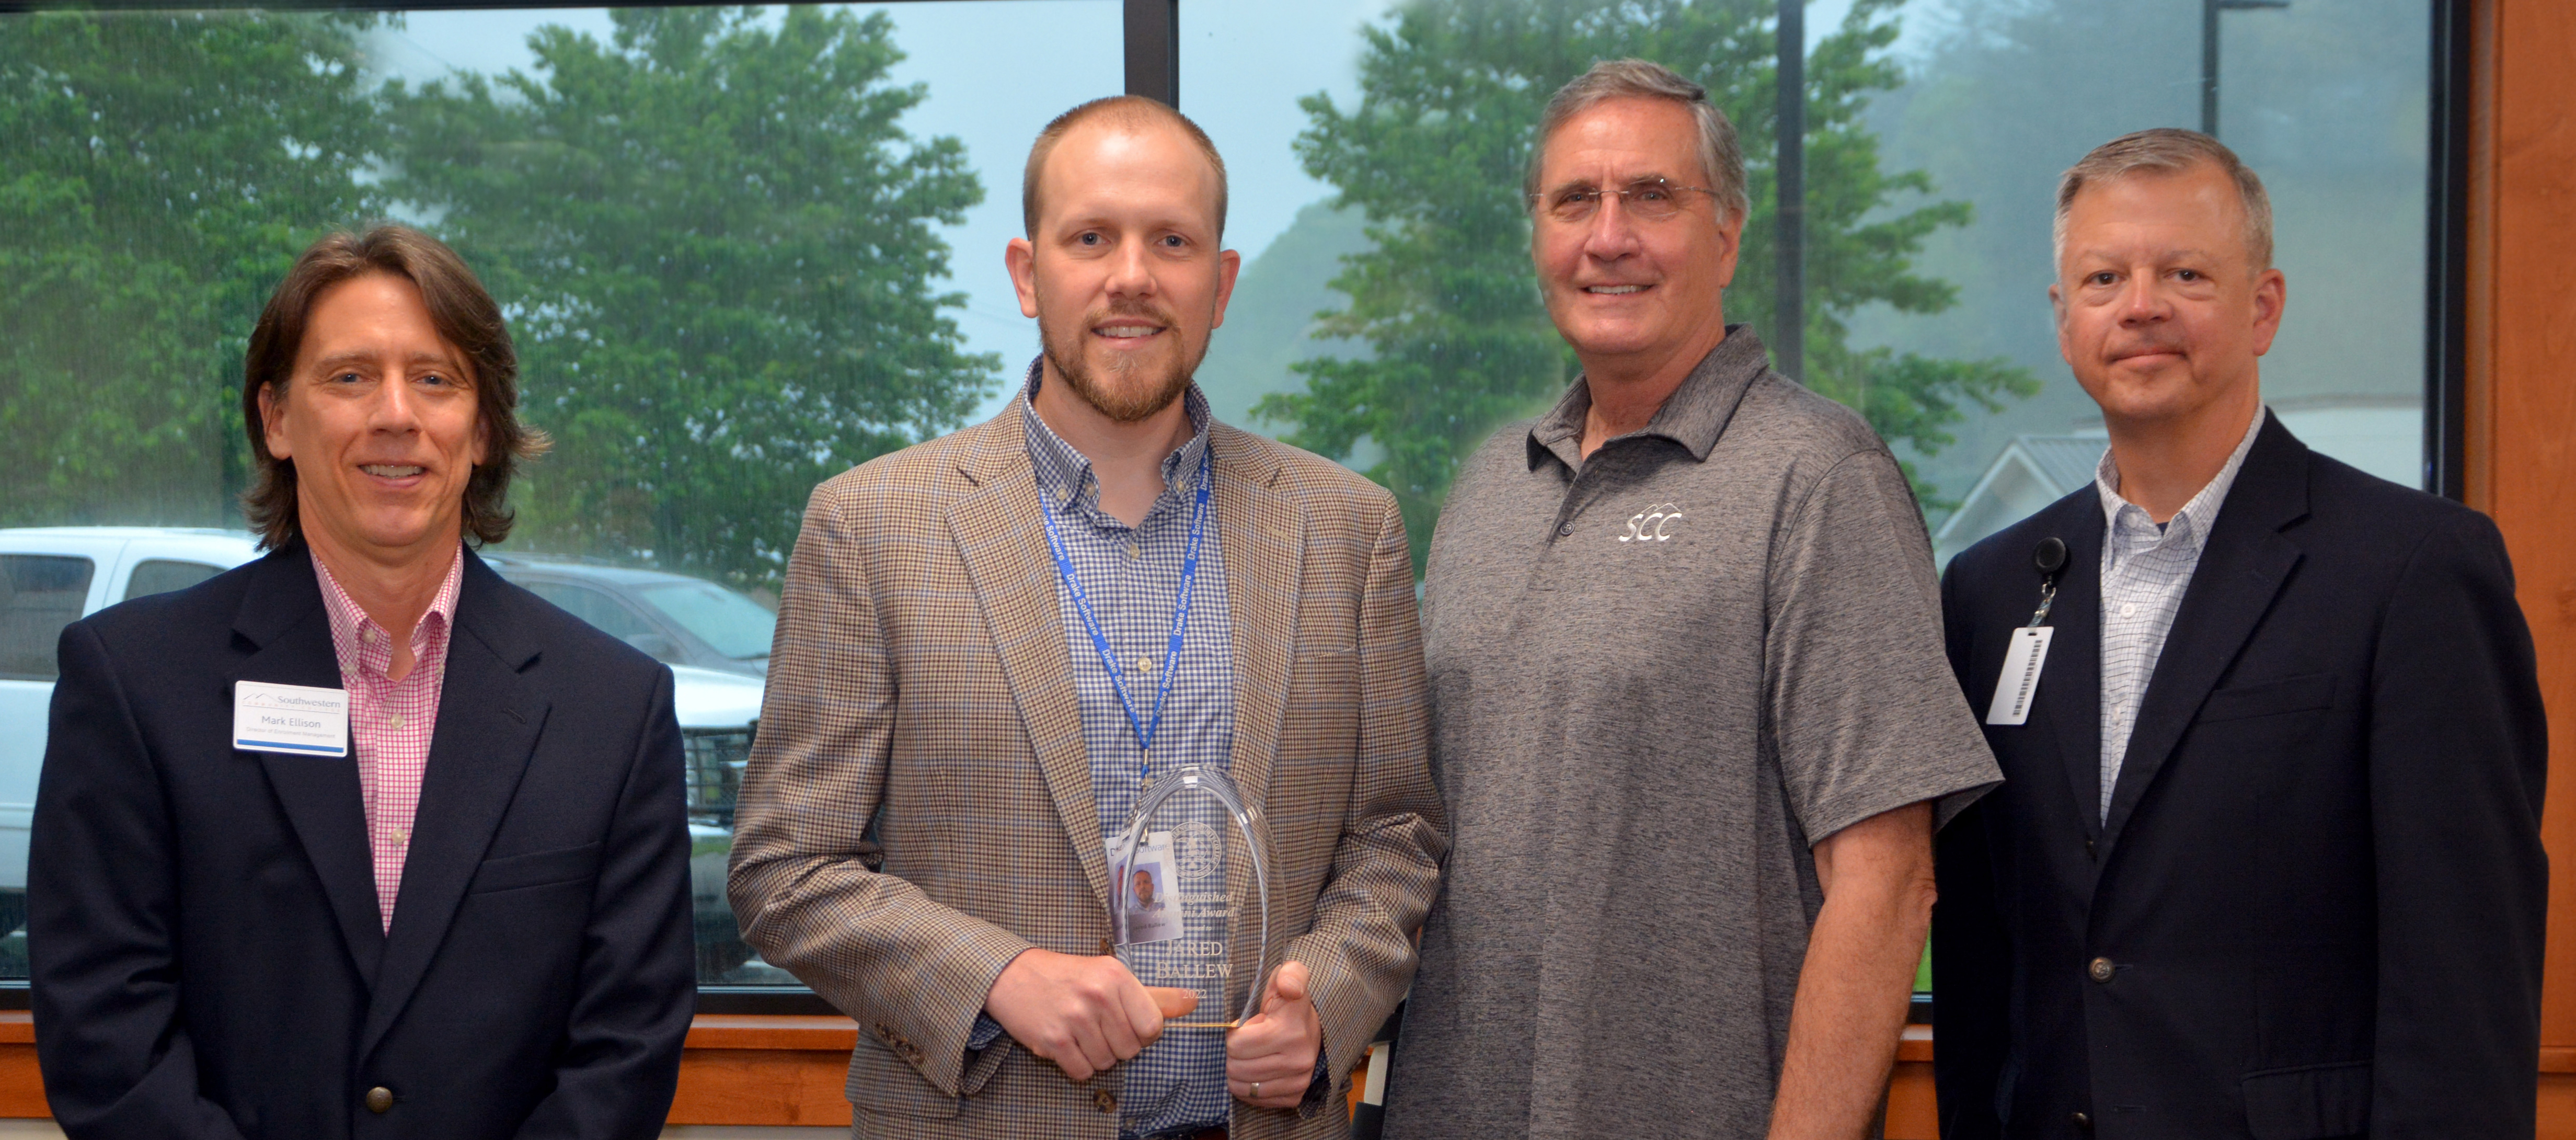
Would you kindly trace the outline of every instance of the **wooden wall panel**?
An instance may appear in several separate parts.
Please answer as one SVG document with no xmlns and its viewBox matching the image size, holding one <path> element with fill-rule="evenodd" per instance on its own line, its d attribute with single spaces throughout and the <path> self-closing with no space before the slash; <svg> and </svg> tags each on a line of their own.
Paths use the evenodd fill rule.
<svg viewBox="0 0 2576 1140">
<path fill-rule="evenodd" d="M 2473 185 L 2473 204 L 2487 207 L 2491 230 L 2472 252 L 2489 263 L 2470 267 L 2487 303 L 2469 383 L 2486 418 L 2482 503 L 2504 531 L 2517 571 L 2520 601 L 2534 635 L 2550 717 L 2551 781 L 2544 831 L 2552 859 L 2550 946 L 2544 1001 L 2543 1046 L 2576 1049 L 2576 66 L 2576 8 L 2559 0 L 2491 0 L 2478 38 L 2487 153 L 2473 162 L 2485 185 Z"/>
</svg>

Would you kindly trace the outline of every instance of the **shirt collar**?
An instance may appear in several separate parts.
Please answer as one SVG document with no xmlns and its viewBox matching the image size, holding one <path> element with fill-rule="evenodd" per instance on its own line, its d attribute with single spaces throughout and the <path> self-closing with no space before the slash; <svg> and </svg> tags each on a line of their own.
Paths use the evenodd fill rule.
<svg viewBox="0 0 2576 1140">
<path fill-rule="evenodd" d="M 350 597 L 318 556 L 310 557 L 319 580 L 337 654 L 343 669 L 361 668 L 379 677 L 389 672 L 393 649 L 385 630 Z M 464 550 L 461 544 L 430 606 L 411 634 L 411 644 L 416 662 L 424 661 L 443 640 L 452 623 L 461 581 Z"/>
<path fill-rule="evenodd" d="M 1089 459 L 1051 430 L 1034 410 L 1034 398 L 1041 383 L 1043 356 L 1031 362 L 1023 389 L 1018 399 L 1029 453 L 1040 486 L 1059 504 L 1096 508 L 1099 487 Z M 1212 409 L 1195 381 L 1188 385 L 1183 396 L 1184 411 L 1195 431 L 1190 439 L 1163 460 L 1161 468 L 1168 494 L 1181 495 L 1191 492 L 1203 456 L 1211 444 Z"/>
<path fill-rule="evenodd" d="M 2196 549 L 2204 544 L 2236 476 L 2269 415 L 2268 409 L 2260 409 L 2218 473 L 2176 513 L 2165 527 L 2163 541 L 2179 542 Z M 2126 500 L 2119 492 L 2119 473 L 2108 447 L 2097 464 L 2095 487 L 2103 508 L 2109 535 L 2115 539 L 2125 530 L 2152 536 L 2156 525 L 2144 509 Z"/>
<path fill-rule="evenodd" d="M 1725 338 L 1705 357 L 1665 401 L 1645 427 L 1631 435 L 1663 437 L 1687 449 L 1697 461 L 1705 461 L 1752 381 L 1768 367 L 1767 349 L 1747 324 L 1727 325 Z M 1579 376 L 1553 409 L 1530 427 L 1527 460 L 1535 469 L 1543 454 L 1553 454 L 1570 469 L 1581 469 L 1581 441 L 1591 401 L 1587 377 Z"/>
</svg>

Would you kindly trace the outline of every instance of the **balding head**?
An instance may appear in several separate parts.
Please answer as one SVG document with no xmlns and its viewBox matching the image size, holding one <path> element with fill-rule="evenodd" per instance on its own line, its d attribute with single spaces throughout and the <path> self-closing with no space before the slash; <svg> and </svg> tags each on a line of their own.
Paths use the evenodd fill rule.
<svg viewBox="0 0 2576 1140">
<path fill-rule="evenodd" d="M 1092 126 L 1138 133 L 1161 130 L 1177 130 L 1204 156 L 1214 174 L 1213 218 L 1220 238 L 1228 205 L 1225 166 L 1211 140 L 1195 123 L 1167 104 L 1144 96 L 1120 95 L 1084 103 L 1055 118 L 1041 132 L 1033 144 L 1024 169 L 1023 188 L 1024 235 L 1035 237 L 1042 211 L 1041 190 L 1043 168 L 1060 142 L 1077 129 Z"/>
</svg>

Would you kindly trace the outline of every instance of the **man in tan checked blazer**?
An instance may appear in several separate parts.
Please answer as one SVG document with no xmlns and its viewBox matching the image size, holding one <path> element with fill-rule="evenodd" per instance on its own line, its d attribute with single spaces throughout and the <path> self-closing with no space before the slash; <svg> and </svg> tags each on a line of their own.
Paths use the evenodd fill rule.
<svg viewBox="0 0 2576 1140">
<path fill-rule="evenodd" d="M 739 801 L 730 896 L 751 945 L 861 1023 L 846 1087 L 860 1137 L 1319 1137 L 1344 1135 L 1344 1078 L 1407 987 L 1416 962 L 1410 938 L 1432 901 L 1446 844 L 1440 800 L 1428 773 L 1424 677 L 1407 539 L 1391 496 L 1335 464 L 1212 421 L 1190 377 L 1221 314 L 1240 260 L 1221 248 L 1224 168 L 1203 133 L 1160 103 L 1124 98 L 1083 105 L 1048 126 L 1031 154 L 1023 195 L 1030 238 L 1011 243 L 1010 269 L 1047 348 L 1019 399 L 992 421 L 860 466 L 817 489 L 789 565 L 761 729 Z M 1271 960 L 1259 1016 L 1224 1035 L 1162 1028 L 1191 1003 L 1188 991 L 1145 988 L 1110 952 L 1112 884 L 1102 839 L 1120 824 L 1148 762 L 1221 765 L 1269 823 Z M 1235 937 L 1233 976 L 1258 977 L 1250 937 Z M 1191 598 L 1182 646 L 1164 652 L 1177 598 Z M 1077 619 L 1077 602 L 1100 608 L 1101 640 Z M 1249 876 L 1232 874 L 1238 914 L 1251 905 Z"/>
</svg>

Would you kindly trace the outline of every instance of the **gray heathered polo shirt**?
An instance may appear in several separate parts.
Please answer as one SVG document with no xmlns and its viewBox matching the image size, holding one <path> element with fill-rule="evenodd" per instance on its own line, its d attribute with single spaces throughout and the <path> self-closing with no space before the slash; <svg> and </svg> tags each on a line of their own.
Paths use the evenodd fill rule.
<svg viewBox="0 0 2576 1140">
<path fill-rule="evenodd" d="M 1579 458 L 1589 390 L 1579 380 L 1551 415 L 1502 429 L 1461 470 L 1432 544 L 1424 609 L 1434 715 L 1435 769 L 1451 813 L 1453 844 L 1395 1059 L 1387 1116 L 1389 1137 L 1761 1137 L 1766 1130 L 1809 930 L 1821 900 L 1809 845 L 1847 825 L 1894 807 L 1938 797 L 1943 822 L 2000 777 L 1945 658 L 1930 545 L 1908 484 L 1888 450 L 1857 415 L 1769 371 L 1761 342 L 1738 325 L 1643 429 Z"/>
</svg>

